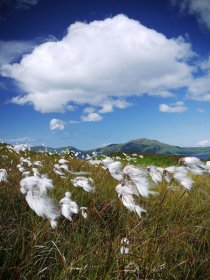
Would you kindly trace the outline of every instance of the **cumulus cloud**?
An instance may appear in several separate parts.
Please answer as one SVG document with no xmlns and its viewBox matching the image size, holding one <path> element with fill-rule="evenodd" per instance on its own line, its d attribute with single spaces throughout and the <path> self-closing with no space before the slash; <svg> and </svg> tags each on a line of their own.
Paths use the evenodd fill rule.
<svg viewBox="0 0 210 280">
<path fill-rule="evenodd" d="M 99 113 L 95 112 L 96 109 L 92 107 L 89 107 L 85 108 L 83 112 L 85 114 L 81 116 L 81 120 L 84 122 L 97 122 L 102 120 L 103 118 Z"/>
<path fill-rule="evenodd" d="M 191 45 L 185 41 L 182 37 L 169 39 L 162 34 L 152 29 L 147 28 L 138 21 L 130 19 L 124 15 L 118 15 L 112 18 L 88 23 L 77 22 L 69 26 L 66 36 L 59 41 L 42 43 L 36 47 L 31 54 L 25 55 L 19 63 L 3 65 L 2 75 L 16 80 L 18 85 L 22 90 L 24 94 L 14 98 L 13 102 L 19 104 L 32 104 L 36 110 L 44 113 L 65 111 L 69 105 L 73 104 L 95 106 L 103 113 L 110 112 L 115 108 L 127 108 L 126 98 L 133 95 L 139 96 L 146 94 L 167 97 L 171 96 L 171 90 L 186 86 L 192 78 L 193 69 L 187 61 L 194 55 L 191 49 Z M 91 115 L 87 118 L 93 118 L 97 115 Z"/>
<path fill-rule="evenodd" d="M 186 12 L 192 15 L 195 15 L 199 23 L 205 24 L 206 27 L 210 29 L 210 1 L 208 0 L 170 0 L 173 5 L 178 5 L 180 8 L 182 12 Z"/>
<path fill-rule="evenodd" d="M 65 126 L 65 122 L 59 119 L 52 119 L 49 124 L 50 128 L 50 130 L 64 130 Z"/>
<path fill-rule="evenodd" d="M 169 113 L 182 113 L 186 111 L 187 111 L 187 107 L 185 107 L 183 102 L 181 101 L 179 101 L 174 104 L 169 105 L 165 104 L 160 104 L 159 106 L 159 110 L 160 112 Z"/>
<path fill-rule="evenodd" d="M 132 104 L 124 100 L 119 99 L 117 100 L 108 100 L 104 103 L 102 107 L 99 111 L 99 113 L 106 113 L 113 112 L 114 110 L 114 108 L 123 109 L 124 109 L 132 105 Z"/>
<path fill-rule="evenodd" d="M 207 140 L 203 140 L 197 143 L 198 146 L 210 146 L 210 140 L 209 139 Z"/>
<path fill-rule="evenodd" d="M 86 113 L 86 114 L 81 116 L 81 120 L 84 122 L 97 122 L 102 120 L 103 118 L 101 115 L 95 112 L 89 112 L 91 113 Z"/>
</svg>

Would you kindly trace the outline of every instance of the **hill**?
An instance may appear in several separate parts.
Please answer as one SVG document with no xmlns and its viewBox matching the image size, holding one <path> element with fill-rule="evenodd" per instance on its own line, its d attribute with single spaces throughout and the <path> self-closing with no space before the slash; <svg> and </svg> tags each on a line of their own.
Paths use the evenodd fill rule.
<svg viewBox="0 0 210 280">
<path fill-rule="evenodd" d="M 130 141 L 124 144 L 117 144 L 111 145 L 97 149 L 96 150 L 96 151 L 107 154 L 107 153 L 118 152 L 133 152 L 151 154 L 157 154 L 178 155 L 209 155 L 210 153 L 210 147 L 183 147 L 175 146 L 163 143 L 156 140 L 152 140 L 144 138 L 140 138 L 142 139 L 138 139 Z"/>
<path fill-rule="evenodd" d="M 152 140 L 144 138 L 133 140 L 126 143 L 120 144 L 112 144 L 102 147 L 85 151 L 79 150 L 71 146 L 59 148 L 54 148 L 39 146 L 33 147 L 32 150 L 43 150 L 47 149 L 48 151 L 55 152 L 59 152 L 63 151 L 67 149 L 84 154 L 90 154 L 94 152 L 107 155 L 112 153 L 123 152 L 139 153 L 148 154 L 157 154 L 174 155 L 178 155 L 183 156 L 185 155 L 205 157 L 207 158 L 210 154 L 210 147 L 185 147 L 175 146 L 163 143 L 156 140 Z"/>
</svg>

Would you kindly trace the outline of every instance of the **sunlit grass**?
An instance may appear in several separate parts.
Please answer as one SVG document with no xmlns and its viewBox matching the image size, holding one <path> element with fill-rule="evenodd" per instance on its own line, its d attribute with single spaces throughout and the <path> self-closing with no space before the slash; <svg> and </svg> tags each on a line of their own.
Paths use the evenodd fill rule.
<svg viewBox="0 0 210 280">
<path fill-rule="evenodd" d="M 95 193 L 88 193 L 79 188 L 74 188 L 69 182 L 75 176 L 69 173 L 64 180 L 53 172 L 53 166 L 60 157 L 56 155 L 48 155 L 27 152 L 32 160 L 41 160 L 44 166 L 40 168 L 40 173 L 47 173 L 54 183 L 55 188 L 49 192 L 58 204 L 66 191 L 71 191 L 73 200 L 77 201 L 79 206 L 84 206 L 88 208 L 88 218 L 84 220 L 81 215 L 74 216 L 72 223 L 60 217 L 56 230 L 52 230 L 48 221 L 39 217 L 29 208 L 20 192 L 19 183 L 21 179 L 21 175 L 16 166 L 19 162 L 20 155 L 1 149 L 0 155 L 8 155 L 1 162 L 0 168 L 5 168 L 8 172 L 8 183 L 0 182 L 0 215 L 1 219 L 0 240 L 0 261 L 1 265 L 0 274 L 0 279 L 210 279 L 210 175 L 194 176 L 195 182 L 192 189 L 186 192 L 180 188 L 176 190 L 168 190 L 165 185 L 160 185 L 155 190 L 160 192 L 159 196 L 151 196 L 147 198 L 140 198 L 140 204 L 148 211 L 140 218 L 127 210 L 118 199 L 115 189 L 117 182 L 107 172 L 100 167 L 92 166 L 85 161 L 74 159 L 69 159 L 69 166 L 75 171 L 89 171 L 94 181 Z M 175 165 L 173 158 L 160 158 L 159 165 L 157 155 L 140 159 L 137 163 L 146 164 L 155 164 L 161 166 Z M 125 255 L 120 254 L 121 240 L 126 236 L 129 241 L 129 254 Z"/>
</svg>

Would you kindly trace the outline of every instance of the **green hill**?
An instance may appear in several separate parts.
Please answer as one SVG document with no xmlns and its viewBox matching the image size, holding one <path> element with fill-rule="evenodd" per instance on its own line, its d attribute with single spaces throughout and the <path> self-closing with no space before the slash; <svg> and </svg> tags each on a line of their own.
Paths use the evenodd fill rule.
<svg viewBox="0 0 210 280">
<path fill-rule="evenodd" d="M 39 146 L 33 147 L 32 150 L 43 150 L 47 149 L 48 151 L 55 152 L 55 151 L 59 152 L 63 151 L 67 149 L 79 152 L 82 154 L 86 153 L 89 154 L 95 152 L 102 154 L 108 154 L 120 152 L 142 153 L 145 154 L 154 154 L 177 155 L 188 155 L 193 156 L 203 155 L 207 157 L 210 153 L 210 147 L 183 147 L 175 146 L 163 143 L 156 140 L 152 140 L 144 138 L 133 140 L 126 143 L 120 144 L 113 144 L 98 148 L 84 151 L 79 150 L 71 146 L 59 148 L 54 148 Z"/>
<path fill-rule="evenodd" d="M 109 154 L 115 152 L 130 152 L 134 153 L 153 154 L 157 154 L 178 155 L 198 155 L 200 154 L 205 155 L 209 155 L 210 153 L 210 147 L 183 147 L 175 146 L 163 143 L 160 142 L 156 140 L 152 140 L 144 138 L 139 139 L 133 140 L 123 144 L 114 144 L 110 145 L 94 150 L 103 154 Z"/>
</svg>

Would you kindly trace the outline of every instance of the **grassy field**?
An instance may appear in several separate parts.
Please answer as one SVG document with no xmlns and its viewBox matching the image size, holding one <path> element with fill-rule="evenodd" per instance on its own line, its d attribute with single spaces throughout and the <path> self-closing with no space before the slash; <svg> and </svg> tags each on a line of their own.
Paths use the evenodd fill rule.
<svg viewBox="0 0 210 280">
<path fill-rule="evenodd" d="M 118 182 L 113 179 L 106 170 L 91 165 L 87 162 L 65 156 L 69 161 L 69 166 L 75 171 L 89 171 L 94 181 L 95 193 L 87 193 L 80 189 L 73 187 L 69 181 L 76 176 L 69 174 L 64 180 L 53 172 L 53 166 L 60 156 L 56 155 L 48 155 L 32 152 L 25 154 L 13 153 L 4 148 L 0 150 L 1 164 L 0 168 L 5 168 L 8 173 L 8 182 L 0 182 L 0 217 L 1 221 L 0 232 L 0 279 L 111 279 L 210 279 L 210 175 L 192 176 L 195 182 L 192 189 L 186 192 L 181 188 L 174 190 L 167 189 L 163 183 L 155 188 L 159 195 L 139 199 L 139 204 L 148 211 L 140 218 L 126 209 L 118 198 L 115 189 Z M 48 174 L 53 181 L 55 188 L 50 191 L 50 195 L 58 203 L 66 191 L 71 191 L 73 199 L 81 206 L 87 206 L 88 219 L 84 219 L 81 215 L 76 215 L 71 222 L 63 218 L 59 219 L 57 228 L 52 230 L 48 221 L 37 216 L 28 206 L 20 190 L 19 183 L 22 175 L 16 167 L 21 155 L 25 157 L 30 156 L 32 161 L 39 160 L 44 164 L 40 169 L 41 174 Z M 179 158 L 160 156 L 147 155 L 143 158 L 132 162 L 136 164 L 166 166 L 176 164 Z M 120 254 L 121 240 L 125 236 L 129 241 L 129 254 Z M 122 159 L 126 164 L 126 160 L 122 154 Z"/>
</svg>

